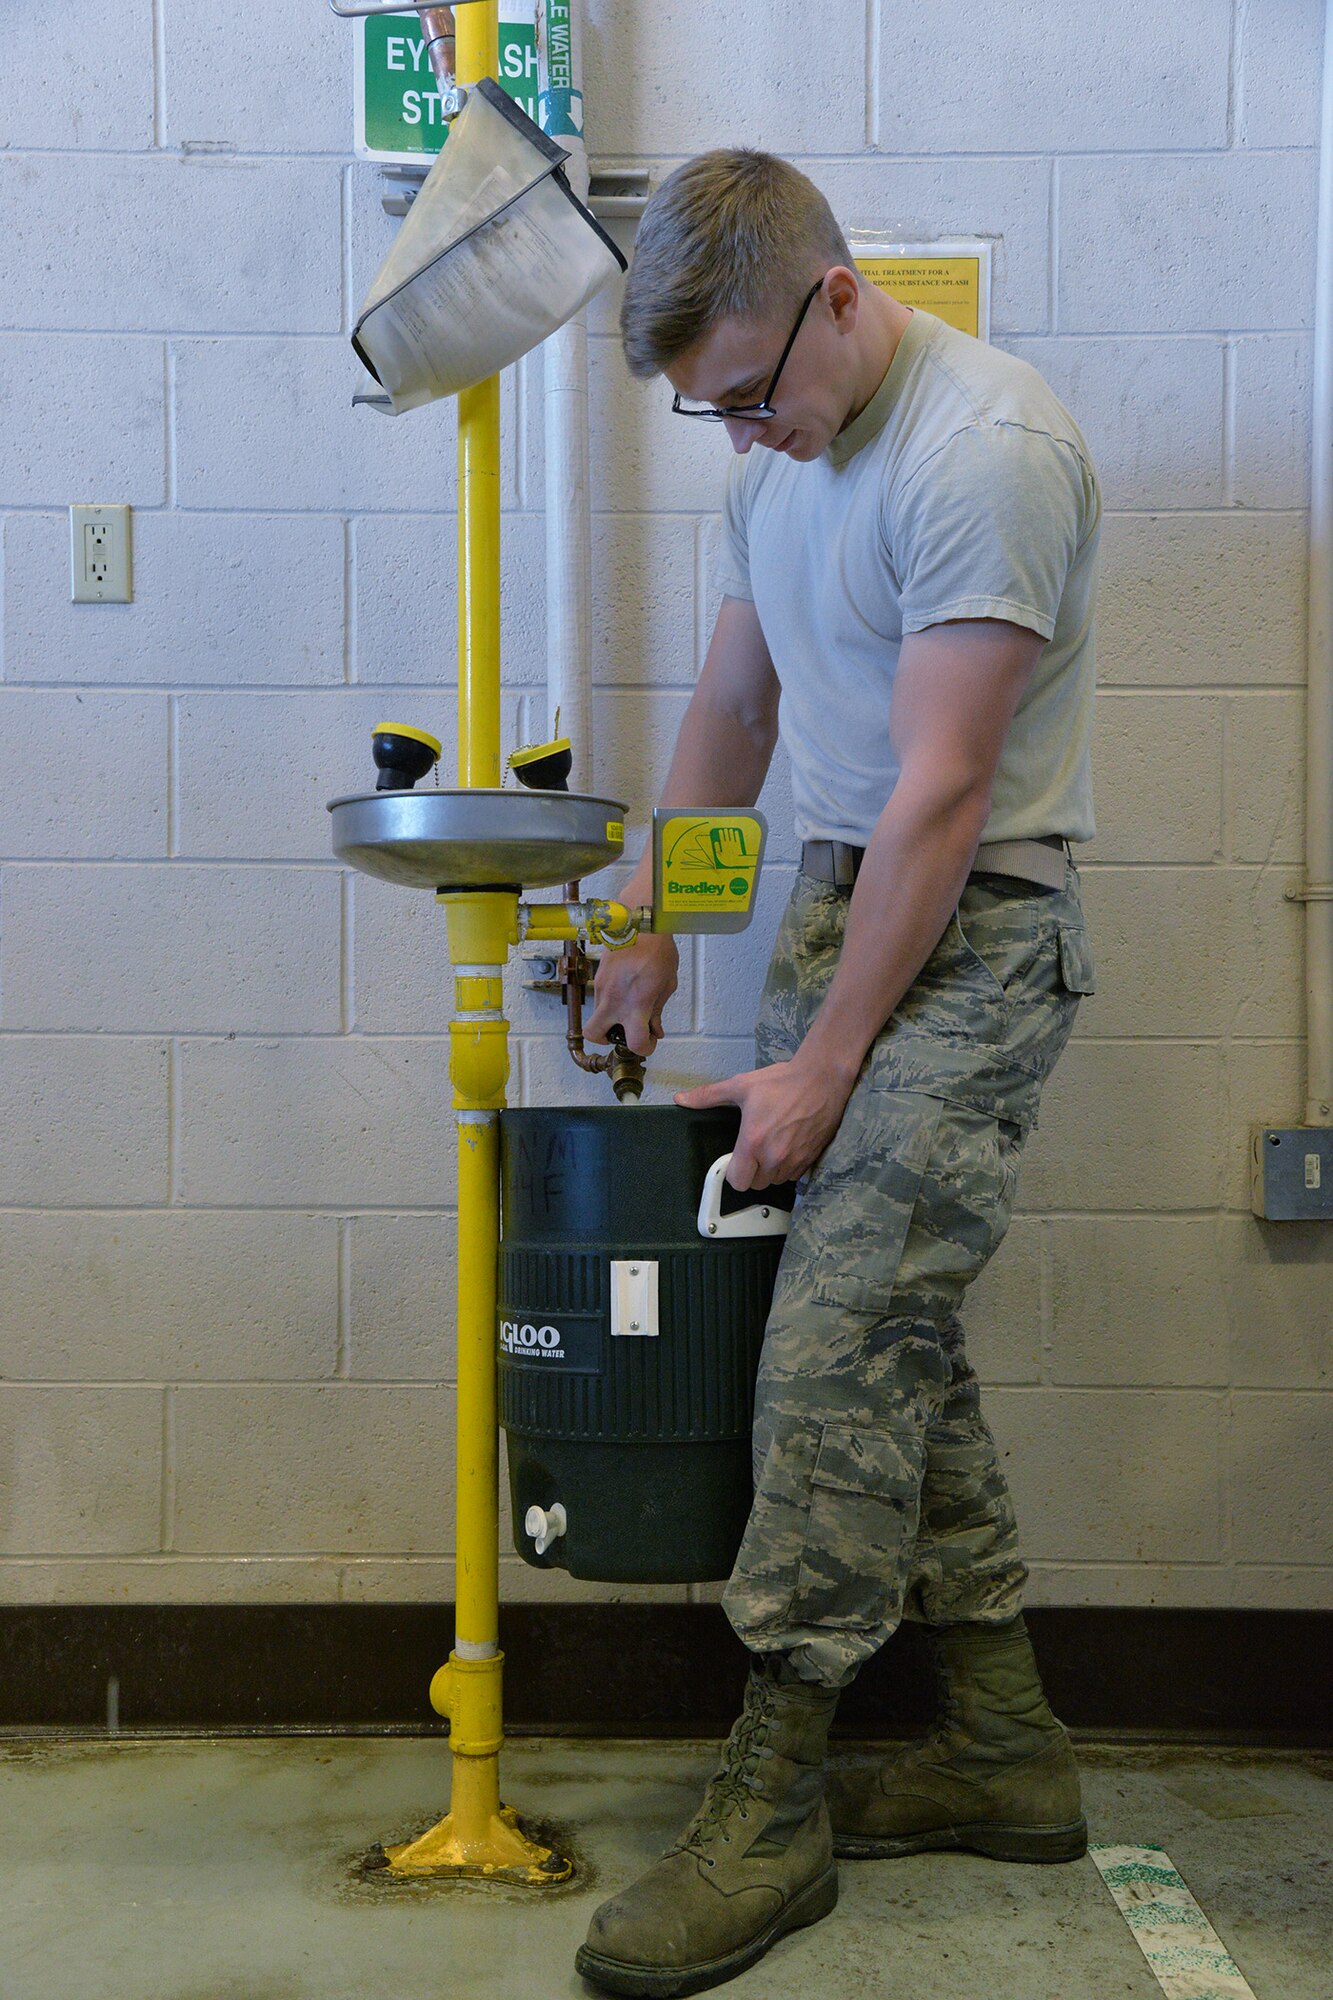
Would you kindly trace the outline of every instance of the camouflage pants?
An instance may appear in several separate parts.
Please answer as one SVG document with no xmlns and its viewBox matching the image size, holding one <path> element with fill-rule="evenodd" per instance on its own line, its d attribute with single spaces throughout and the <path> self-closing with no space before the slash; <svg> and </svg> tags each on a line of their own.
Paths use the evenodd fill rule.
<svg viewBox="0 0 1333 2000">
<path fill-rule="evenodd" d="M 973 875 L 944 936 L 873 1046 L 833 1140 L 804 1183 L 778 1274 L 755 1393 L 753 1512 L 723 1603 L 736 1632 L 754 1652 L 788 1652 L 805 1678 L 844 1684 L 907 1615 L 932 1623 L 1005 1621 L 1017 1612 L 1027 1571 L 1019 1556 L 1013 1509 L 964 1346 L 958 1305 L 1007 1232 L 1021 1146 L 1036 1120 L 1040 1089 L 1069 1037 L 1080 994 L 1092 990 L 1091 964 L 1074 867 L 1058 891 L 994 875 Z M 850 893 L 799 876 L 776 942 L 756 1031 L 758 1062 L 784 1060 L 798 1048 L 837 967 Z"/>
</svg>

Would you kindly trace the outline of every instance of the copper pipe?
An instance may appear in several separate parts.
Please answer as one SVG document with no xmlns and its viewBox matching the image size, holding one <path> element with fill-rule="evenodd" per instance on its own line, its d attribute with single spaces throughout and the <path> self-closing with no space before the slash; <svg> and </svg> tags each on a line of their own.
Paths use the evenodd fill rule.
<svg viewBox="0 0 1333 2000">
<path fill-rule="evenodd" d="M 455 28 L 454 11 L 452 7 L 443 6 L 420 9 L 420 18 L 427 45 L 427 54 L 442 96 L 447 96 L 455 87 Z"/>
<path fill-rule="evenodd" d="M 582 1027 L 583 992 L 588 969 L 587 956 L 576 938 L 566 941 L 556 967 L 566 1000 L 567 1018 L 567 1044 L 571 1057 L 580 1068 L 592 1074 L 609 1070 L 610 1055 L 592 1056 L 585 1051 Z M 564 897 L 567 902 L 578 902 L 580 883 L 574 880 L 564 884 Z"/>
<path fill-rule="evenodd" d="M 645 1060 L 627 1047 L 622 1029 L 617 1026 L 608 1031 L 612 1047 L 603 1055 L 591 1055 L 585 1049 L 582 1022 L 583 992 L 590 961 L 576 938 L 565 942 L 558 964 L 558 973 L 566 999 L 567 1017 L 566 1041 L 571 1058 L 585 1073 L 607 1073 L 618 1101 L 641 1097 L 644 1082 Z M 579 901 L 579 881 L 565 883 L 564 895 L 567 902 Z"/>
</svg>

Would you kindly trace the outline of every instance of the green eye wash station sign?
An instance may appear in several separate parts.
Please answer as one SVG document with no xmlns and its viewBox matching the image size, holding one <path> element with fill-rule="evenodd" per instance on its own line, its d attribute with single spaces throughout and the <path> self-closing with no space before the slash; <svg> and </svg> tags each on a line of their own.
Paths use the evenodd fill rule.
<svg viewBox="0 0 1333 2000">
<path fill-rule="evenodd" d="M 448 136 L 419 14 L 414 13 L 365 17 L 358 21 L 356 37 L 356 150 L 361 157 L 391 163 L 428 165 Z M 535 122 L 539 122 L 538 73 L 533 0 L 499 0 L 499 84 Z M 552 95 L 558 97 L 558 59 L 561 47 L 568 52 L 567 9 L 552 5 L 547 12 L 552 44 Z"/>
</svg>

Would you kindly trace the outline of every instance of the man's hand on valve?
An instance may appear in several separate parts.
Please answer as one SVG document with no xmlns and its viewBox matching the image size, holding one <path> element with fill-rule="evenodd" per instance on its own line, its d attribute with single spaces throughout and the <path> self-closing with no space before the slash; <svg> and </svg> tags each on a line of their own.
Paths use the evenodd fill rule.
<svg viewBox="0 0 1333 2000">
<path fill-rule="evenodd" d="M 650 1056 L 663 1035 L 662 1008 L 677 988 L 679 956 L 673 937 L 642 932 L 632 946 L 602 954 L 594 985 L 594 1006 L 584 1026 L 585 1040 L 606 1044 L 611 1026 L 622 1026 L 628 1048 L 644 1057 Z"/>
<path fill-rule="evenodd" d="M 683 1107 L 704 1109 L 723 1104 L 738 1104 L 743 1116 L 726 1178 L 738 1191 L 795 1180 L 816 1162 L 836 1132 L 855 1079 L 834 1072 L 801 1049 L 794 1058 L 676 1094 L 675 1102 Z"/>
</svg>

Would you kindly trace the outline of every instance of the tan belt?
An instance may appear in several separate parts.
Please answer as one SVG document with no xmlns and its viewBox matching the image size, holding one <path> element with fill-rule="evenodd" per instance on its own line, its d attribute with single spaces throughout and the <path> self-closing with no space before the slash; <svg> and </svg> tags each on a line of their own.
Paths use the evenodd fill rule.
<svg viewBox="0 0 1333 2000">
<path fill-rule="evenodd" d="M 971 872 L 996 873 L 1056 889 L 1064 888 L 1068 847 L 1063 837 L 1050 837 L 986 843 L 978 848 Z M 819 840 L 802 843 L 801 870 L 809 878 L 841 887 L 853 886 L 866 849 L 835 841 Z"/>
</svg>

